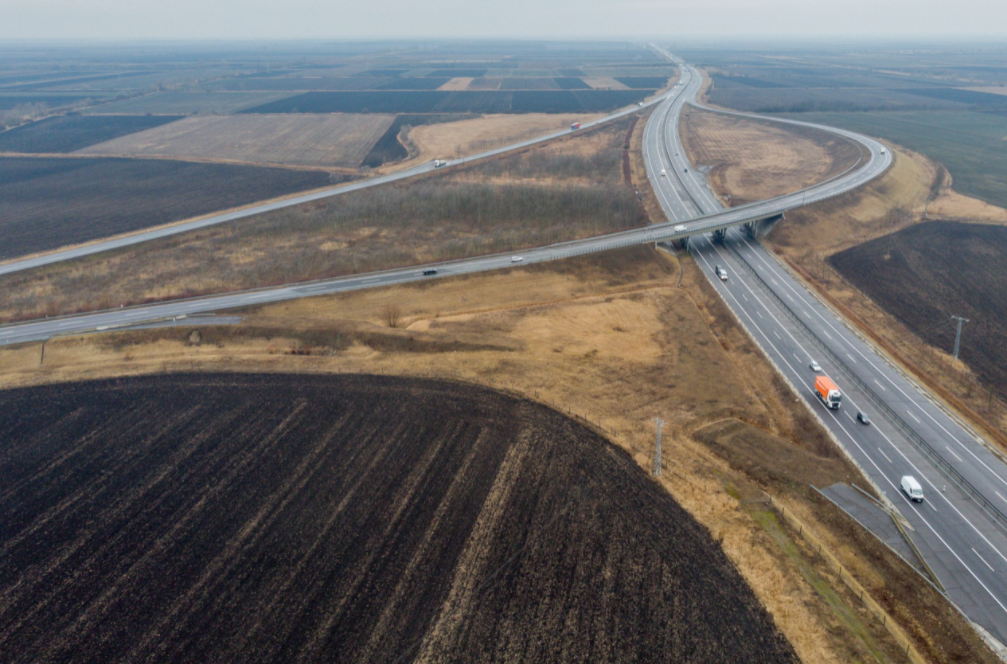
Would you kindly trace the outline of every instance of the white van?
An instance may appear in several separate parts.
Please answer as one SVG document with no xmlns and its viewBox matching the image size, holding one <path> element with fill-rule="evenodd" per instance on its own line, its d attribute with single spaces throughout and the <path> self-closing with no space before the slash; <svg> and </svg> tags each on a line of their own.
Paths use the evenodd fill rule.
<svg viewBox="0 0 1007 664">
<path fill-rule="evenodd" d="M 917 502 L 923 502 L 923 492 L 921 486 L 913 476 L 903 476 L 901 480 L 901 488 L 912 501 Z"/>
<path fill-rule="evenodd" d="M 667 176 L 666 175 L 666 171 L 665 169 L 661 169 L 660 175 L 663 177 Z"/>
</svg>

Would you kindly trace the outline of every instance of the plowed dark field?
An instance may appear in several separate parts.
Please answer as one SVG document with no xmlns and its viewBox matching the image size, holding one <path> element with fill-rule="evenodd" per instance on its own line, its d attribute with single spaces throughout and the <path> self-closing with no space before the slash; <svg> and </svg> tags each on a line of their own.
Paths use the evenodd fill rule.
<svg viewBox="0 0 1007 664">
<path fill-rule="evenodd" d="M 964 330 L 960 356 L 984 382 L 1003 397 L 1007 397 L 1007 354 L 1003 351 L 1007 331 L 1007 227 L 954 222 L 929 222 L 908 227 L 889 238 L 883 237 L 836 254 L 829 260 L 841 274 L 928 343 L 951 353 L 957 326 L 951 315 L 969 318 Z"/>
<path fill-rule="evenodd" d="M 20 389 L 0 393 L 0 658 L 4 662 L 290 662 L 519 662 L 797 662 L 795 655 L 713 539 L 628 457 L 595 434 L 546 408 L 471 386 L 383 377 L 178 375 Z"/>
<path fill-rule="evenodd" d="M 260 167 L 159 160 L 88 158 L 73 159 L 12 157 L 0 160 L 0 260 L 48 250 L 154 226 L 304 190 L 322 187 L 339 180 L 326 173 Z"/>
</svg>

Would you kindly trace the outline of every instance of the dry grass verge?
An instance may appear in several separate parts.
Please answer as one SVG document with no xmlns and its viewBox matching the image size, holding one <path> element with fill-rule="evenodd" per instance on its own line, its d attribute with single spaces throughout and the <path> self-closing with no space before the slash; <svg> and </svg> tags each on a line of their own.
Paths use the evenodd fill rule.
<svg viewBox="0 0 1007 664">
<path fill-rule="evenodd" d="M 0 305 L 0 320 L 14 320 L 135 303 L 294 282 L 515 250 L 645 225 L 646 217 L 624 174 L 624 143 L 632 117 L 611 125 L 478 164 L 437 172 L 417 180 L 346 194 L 107 253 L 6 276 L 0 282 L 7 295 Z"/>
<path fill-rule="evenodd" d="M 5 385 L 180 370 L 355 372 L 455 378 L 519 393 L 589 421 L 647 469 L 653 460 L 653 416 L 665 418 L 663 486 L 713 534 L 805 662 L 903 661 L 898 644 L 806 546 L 763 512 L 765 490 L 798 506 L 807 502 L 805 481 L 853 481 L 857 477 L 742 330 L 690 259 L 677 260 L 643 246 L 616 252 L 499 272 L 271 305 L 248 312 L 246 321 L 236 328 L 204 327 L 197 342 L 190 335 L 194 328 L 155 330 L 49 341 L 41 366 L 38 344 L 0 350 L 0 379 Z M 987 661 L 967 626 L 951 620 L 946 652 L 966 652 L 975 661 Z M 936 626 L 928 613 L 904 627 L 918 646 Z M 792 458 L 790 465 L 766 467 L 761 450 L 765 444 Z M 724 384 L 758 397 L 741 408 Z M 815 529 L 831 528 L 813 512 L 804 519 Z M 913 572 L 895 569 L 893 582 L 911 583 Z M 684 271 L 683 288 L 674 287 L 681 267 Z M 389 327 L 388 310 L 395 310 L 395 328 Z M 723 450 L 745 449 L 743 458 Z M 932 661 L 954 661 L 937 653 Z"/>
<path fill-rule="evenodd" d="M 853 192 L 787 213 L 785 222 L 776 224 L 765 241 L 795 271 L 848 320 L 958 412 L 1007 450 L 1007 406 L 993 398 L 973 371 L 960 362 L 955 362 L 944 349 L 937 349 L 923 342 L 919 336 L 842 277 L 829 263 L 830 257 L 846 249 L 893 234 L 926 218 L 951 218 L 960 221 L 1007 223 L 1007 212 L 951 191 L 948 172 L 924 156 L 901 148 L 894 148 L 894 165 L 882 176 Z M 702 118 L 693 114 L 689 124 L 682 127 L 692 159 L 712 154 L 739 171 L 738 177 L 710 177 L 711 184 L 718 195 L 733 201 L 751 196 L 753 192 L 772 193 L 786 174 L 759 166 L 758 147 L 764 143 L 766 151 L 781 150 L 781 142 L 802 145 L 804 141 L 818 141 L 817 154 L 829 153 L 822 132 L 788 134 L 792 129 L 755 122 L 746 124 L 743 135 L 736 129 L 718 127 L 726 118 Z M 823 160 L 818 172 L 835 172 L 841 161 L 833 157 Z M 787 190 L 800 187 L 801 177 L 790 178 Z M 811 148 L 802 149 L 808 157 L 817 152 Z"/>
<path fill-rule="evenodd" d="M 860 151 L 852 142 L 815 130 L 759 121 L 707 111 L 688 105 L 683 112 L 680 128 L 684 146 L 691 162 L 696 165 L 711 167 L 708 178 L 711 188 L 729 205 L 734 206 L 771 198 L 804 188 L 830 178 L 846 170 L 860 159 Z"/>
</svg>

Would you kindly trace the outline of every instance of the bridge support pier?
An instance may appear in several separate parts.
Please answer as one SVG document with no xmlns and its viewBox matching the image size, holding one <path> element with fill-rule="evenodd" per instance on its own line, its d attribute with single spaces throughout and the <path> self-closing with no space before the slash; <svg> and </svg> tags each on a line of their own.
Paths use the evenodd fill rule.
<svg viewBox="0 0 1007 664">
<path fill-rule="evenodd" d="M 687 236 L 681 239 L 681 243 L 682 249 L 688 252 L 690 247 L 690 238 L 691 237 Z"/>
<path fill-rule="evenodd" d="M 724 243 L 726 239 L 727 229 L 721 229 L 713 231 L 713 238 L 714 242 Z"/>
<path fill-rule="evenodd" d="M 753 239 L 757 238 L 758 231 L 759 221 L 752 221 L 744 224 L 744 228 L 749 237 Z"/>
</svg>

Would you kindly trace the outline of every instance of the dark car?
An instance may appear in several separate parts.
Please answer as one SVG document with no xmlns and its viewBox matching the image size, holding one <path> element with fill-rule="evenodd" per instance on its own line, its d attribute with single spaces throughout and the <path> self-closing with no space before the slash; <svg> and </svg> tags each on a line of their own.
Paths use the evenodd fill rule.
<svg viewBox="0 0 1007 664">
<path fill-rule="evenodd" d="M 432 276 L 438 274 L 437 270 L 435 269 L 425 269 L 422 274 L 425 276 Z"/>
<path fill-rule="evenodd" d="M 865 425 L 870 425 L 870 420 L 867 414 L 860 411 L 858 411 L 857 416 L 857 421 Z"/>
</svg>

